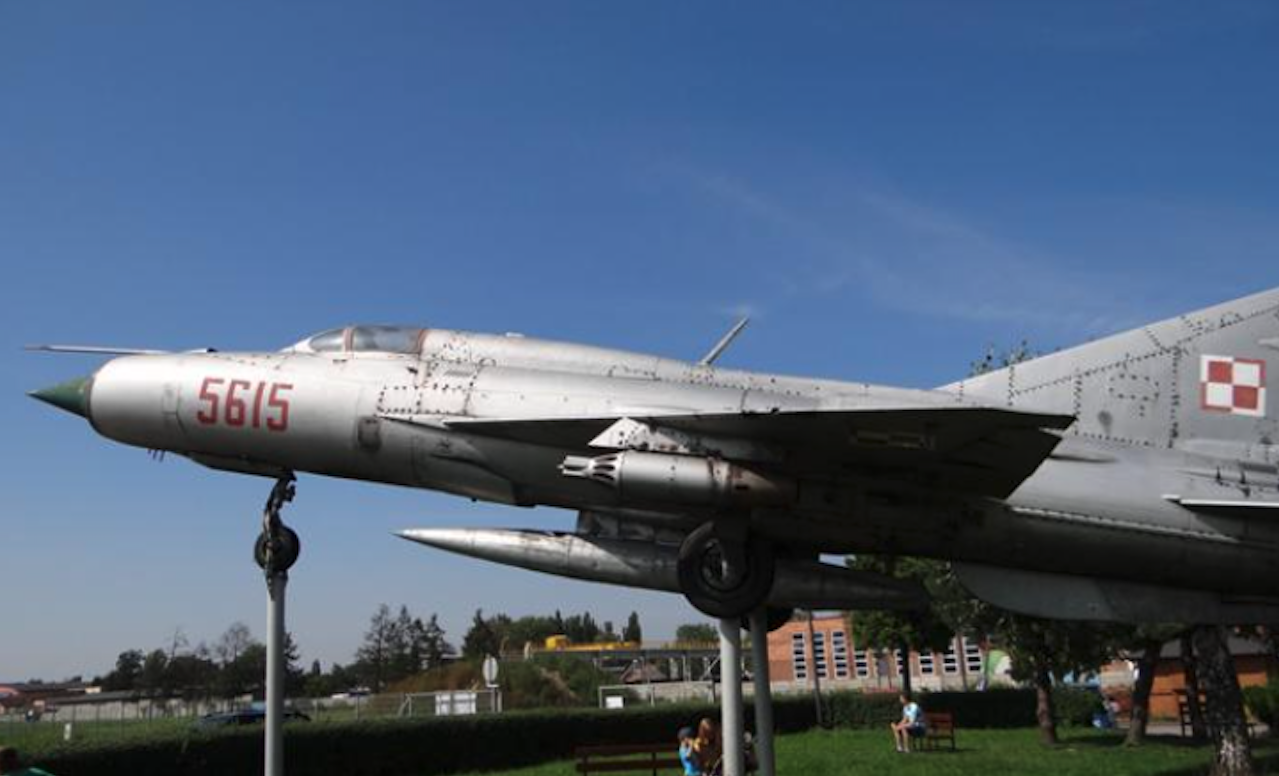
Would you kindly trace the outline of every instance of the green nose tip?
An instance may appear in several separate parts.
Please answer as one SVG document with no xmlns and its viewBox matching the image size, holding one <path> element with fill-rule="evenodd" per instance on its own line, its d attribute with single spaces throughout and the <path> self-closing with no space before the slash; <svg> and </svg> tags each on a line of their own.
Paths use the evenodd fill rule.
<svg viewBox="0 0 1279 776">
<path fill-rule="evenodd" d="M 29 393 L 31 397 L 82 417 L 88 417 L 88 398 L 90 377 L 74 379 L 54 386 L 33 391 Z"/>
</svg>

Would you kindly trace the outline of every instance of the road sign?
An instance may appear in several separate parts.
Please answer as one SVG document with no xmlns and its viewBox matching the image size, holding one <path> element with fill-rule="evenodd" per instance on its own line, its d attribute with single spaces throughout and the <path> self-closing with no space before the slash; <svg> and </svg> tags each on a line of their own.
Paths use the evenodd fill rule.
<svg viewBox="0 0 1279 776">
<path fill-rule="evenodd" d="M 487 687 L 492 688 L 496 687 L 499 670 L 497 658 L 491 656 L 487 656 L 483 663 L 482 671 Z"/>
</svg>

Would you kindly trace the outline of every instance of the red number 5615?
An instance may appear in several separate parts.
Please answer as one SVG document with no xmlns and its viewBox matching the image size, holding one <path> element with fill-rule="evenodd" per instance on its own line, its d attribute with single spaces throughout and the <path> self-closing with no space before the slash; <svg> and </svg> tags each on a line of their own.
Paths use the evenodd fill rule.
<svg viewBox="0 0 1279 776">
<path fill-rule="evenodd" d="M 200 424 L 211 425 L 221 424 L 232 427 L 266 428 L 271 431 L 286 431 L 289 424 L 289 401 L 282 394 L 293 389 L 293 384 L 280 383 L 254 382 L 238 379 L 228 380 L 216 377 L 205 377 L 198 396 L 202 405 L 196 416 Z"/>
</svg>

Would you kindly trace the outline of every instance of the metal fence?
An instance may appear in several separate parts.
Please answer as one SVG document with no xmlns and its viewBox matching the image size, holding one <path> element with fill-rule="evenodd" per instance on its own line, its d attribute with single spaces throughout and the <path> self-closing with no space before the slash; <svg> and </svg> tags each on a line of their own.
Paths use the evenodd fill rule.
<svg viewBox="0 0 1279 776">
<path fill-rule="evenodd" d="M 599 708 L 618 709 L 641 705 L 655 705 L 659 703 L 698 702 L 716 703 L 718 699 L 716 683 L 709 681 L 693 681 L 689 682 L 664 682 L 660 683 L 600 686 L 598 690 Z"/>
<path fill-rule="evenodd" d="M 60 701 L 49 700 L 36 709 L 0 711 L 0 745 L 30 746 L 34 743 L 56 740 L 117 740 L 130 737 L 144 737 L 154 731 L 181 729 L 195 730 L 199 720 L 206 715 L 246 709 L 254 705 L 252 698 L 184 700 L 180 699 L 133 699 L 96 702 L 89 695 Z M 313 723 L 354 722 L 368 719 L 455 716 L 500 712 L 502 708 L 501 692 L 495 688 L 427 693 L 370 695 L 347 698 L 299 699 L 289 702 L 288 707 L 307 715 Z"/>
</svg>

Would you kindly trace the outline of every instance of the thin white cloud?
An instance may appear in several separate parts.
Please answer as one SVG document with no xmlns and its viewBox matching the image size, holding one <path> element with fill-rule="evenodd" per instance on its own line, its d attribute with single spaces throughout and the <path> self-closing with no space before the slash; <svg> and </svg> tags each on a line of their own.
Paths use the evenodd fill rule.
<svg viewBox="0 0 1279 776">
<path fill-rule="evenodd" d="M 685 177 L 700 191 L 795 242 L 797 259 L 787 261 L 783 272 L 765 266 L 770 286 L 789 296 L 862 294 L 881 307 L 904 312 L 982 322 L 1007 321 L 1059 332 L 1092 336 L 1146 320 L 1129 301 L 1119 302 L 1106 279 L 1069 269 L 1070 262 L 998 235 L 957 214 L 878 189 L 861 186 L 844 195 L 834 212 L 824 207 L 825 217 L 806 214 L 734 177 L 683 170 Z"/>
</svg>

